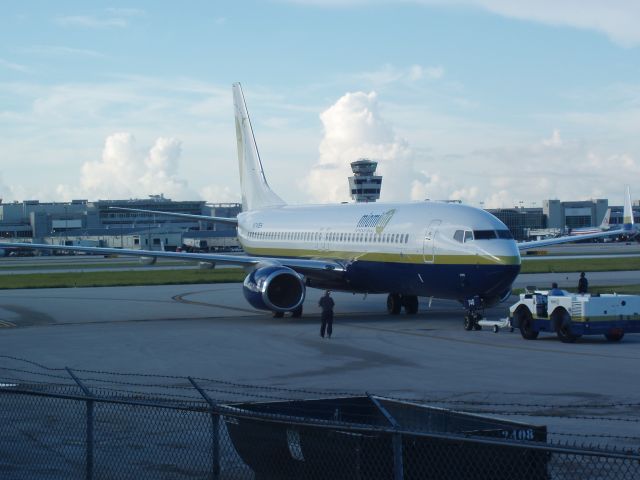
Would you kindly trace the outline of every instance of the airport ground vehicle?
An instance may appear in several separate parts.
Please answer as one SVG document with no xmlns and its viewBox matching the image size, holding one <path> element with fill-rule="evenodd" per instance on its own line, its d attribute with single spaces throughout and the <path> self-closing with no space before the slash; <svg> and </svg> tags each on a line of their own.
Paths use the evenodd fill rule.
<svg viewBox="0 0 640 480">
<path fill-rule="evenodd" d="M 520 300 L 510 307 L 509 314 L 511 325 L 519 329 L 523 338 L 530 340 L 536 339 L 541 331 L 548 332 L 555 332 L 562 342 L 571 343 L 583 335 L 603 334 L 610 341 L 620 341 L 626 333 L 640 333 L 640 296 L 634 295 L 605 294 L 599 295 L 564 293 L 564 295 L 551 295 L 546 290 L 535 290 L 520 294 Z"/>
</svg>

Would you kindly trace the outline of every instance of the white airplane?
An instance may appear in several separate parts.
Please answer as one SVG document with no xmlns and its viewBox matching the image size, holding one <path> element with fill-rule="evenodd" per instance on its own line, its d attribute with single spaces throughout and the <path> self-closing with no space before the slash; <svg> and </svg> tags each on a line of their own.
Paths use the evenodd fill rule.
<svg viewBox="0 0 640 480">
<path fill-rule="evenodd" d="M 604 217 L 601 223 L 598 227 L 582 227 L 574 228 L 570 230 L 569 235 L 574 236 L 581 236 L 586 234 L 595 233 L 608 230 L 610 227 L 609 221 L 610 222 L 611 209 L 609 208 L 606 212 Z"/>
<path fill-rule="evenodd" d="M 626 190 L 625 199 L 623 209 L 623 223 L 621 227 L 615 229 L 618 234 L 619 235 L 625 238 L 631 238 L 637 234 L 637 229 L 634 224 L 632 205 L 630 191 L 630 187 L 627 185 Z M 611 229 L 610 220 L 611 210 L 609 207 L 601 223 L 598 227 L 584 227 L 571 229 L 568 235 L 582 237 L 583 235 L 607 231 Z"/>
<path fill-rule="evenodd" d="M 288 205 L 269 187 L 255 141 L 253 131 L 240 84 L 233 84 L 238 157 L 243 211 L 235 218 L 214 217 L 160 212 L 171 216 L 236 224 L 239 241 L 248 256 L 136 250 L 109 248 L 29 244 L 33 249 L 50 249 L 156 258 L 174 258 L 245 267 L 248 272 L 242 288 L 247 301 L 255 308 L 270 311 L 277 317 L 289 312 L 300 317 L 307 288 L 331 289 L 359 293 L 387 293 L 387 309 L 390 314 L 398 314 L 403 307 L 409 315 L 418 312 L 418 296 L 461 301 L 467 311 L 465 319 L 472 326 L 477 325 L 481 310 L 509 297 L 512 284 L 520 270 L 520 250 L 573 241 L 575 237 L 564 237 L 516 244 L 506 225 L 484 210 L 456 203 L 424 202 L 390 204 L 376 203 L 294 206 Z M 610 231 L 584 235 L 581 239 L 612 235 Z"/>
</svg>

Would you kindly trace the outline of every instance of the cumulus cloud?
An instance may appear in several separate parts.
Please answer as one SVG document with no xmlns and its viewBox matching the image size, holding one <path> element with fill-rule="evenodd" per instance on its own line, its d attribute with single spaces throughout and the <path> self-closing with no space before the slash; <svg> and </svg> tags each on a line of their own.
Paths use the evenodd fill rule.
<svg viewBox="0 0 640 480">
<path fill-rule="evenodd" d="M 5 202 L 5 203 L 16 200 L 20 200 L 26 198 L 26 193 L 24 187 L 20 185 L 14 184 L 9 184 L 5 182 L 1 171 L 0 174 L 0 202 Z"/>
<path fill-rule="evenodd" d="M 221 203 L 239 203 L 241 200 L 237 191 L 233 190 L 227 186 L 213 185 L 208 185 L 208 186 L 201 188 L 198 192 L 201 198 L 210 202 Z"/>
<path fill-rule="evenodd" d="M 610 153 L 597 151 L 581 142 L 567 140 L 557 141 L 560 135 L 552 135 L 550 145 L 533 143 L 529 146 L 488 149 L 474 152 L 467 157 L 474 157 L 474 162 L 465 159 L 467 167 L 465 174 L 460 181 L 468 187 L 474 184 L 479 188 L 474 201 L 488 208 L 510 208 L 521 205 L 529 206 L 534 205 L 541 206 L 540 202 L 546 199 L 581 200 L 596 198 L 609 198 L 612 203 L 621 202 L 623 193 L 621 186 L 627 178 L 636 178 L 640 173 L 640 166 L 633 155 L 629 153 Z M 474 204 L 472 196 L 467 195 L 466 200 Z M 489 172 L 496 172 L 495 177 Z"/>
<path fill-rule="evenodd" d="M 346 94 L 320 115 L 324 130 L 324 136 L 319 146 L 320 158 L 303 182 L 303 187 L 316 202 L 337 202 L 350 200 L 347 177 L 351 175 L 350 163 L 361 158 L 367 158 L 378 161 L 378 172 L 384 176 L 381 199 L 389 201 L 410 200 L 414 189 L 416 195 L 421 195 L 429 181 L 425 174 L 416 170 L 413 165 L 413 154 L 406 140 L 397 135 L 392 128 L 381 116 L 376 93 L 355 92 Z"/>
<path fill-rule="evenodd" d="M 320 115 L 325 132 L 319 147 L 319 159 L 301 185 L 311 198 L 318 202 L 350 201 L 347 179 L 351 174 L 349 163 L 362 157 L 378 161 L 378 173 L 384 175 L 381 199 L 385 201 L 430 200 L 452 199 L 487 208 L 512 208 L 516 206 L 540 205 L 544 199 L 560 198 L 564 200 L 608 197 L 614 204 L 622 193 L 621 186 L 626 178 L 636 178 L 640 173 L 640 164 L 632 152 L 612 153 L 580 140 L 562 137 L 558 129 L 554 129 L 548 138 L 507 146 L 479 149 L 465 153 L 417 155 L 406 140 L 383 118 L 376 93 L 355 92 L 346 94 Z"/>
<path fill-rule="evenodd" d="M 562 146 L 562 139 L 561 139 L 559 130 L 555 129 L 554 130 L 550 138 L 542 140 L 542 144 L 547 147 L 558 147 Z"/>
<path fill-rule="evenodd" d="M 172 138 L 158 138 L 150 149 L 146 152 L 138 147 L 134 135 L 124 132 L 111 135 L 106 139 L 101 160 L 85 162 L 82 167 L 78 186 L 58 185 L 57 192 L 63 199 L 80 198 L 97 199 L 120 198 L 129 198 L 162 193 L 169 197 L 177 199 L 195 195 L 188 188 L 187 182 L 178 177 L 178 170 L 181 147 L 180 141 Z"/>
</svg>

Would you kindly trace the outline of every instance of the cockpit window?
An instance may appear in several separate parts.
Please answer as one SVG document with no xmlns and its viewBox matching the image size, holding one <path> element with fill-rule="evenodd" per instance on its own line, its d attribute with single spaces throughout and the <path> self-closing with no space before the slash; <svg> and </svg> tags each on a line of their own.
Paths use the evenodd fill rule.
<svg viewBox="0 0 640 480">
<path fill-rule="evenodd" d="M 474 233 L 471 231 L 465 231 L 464 234 L 464 242 L 473 241 L 474 239 Z"/>
<path fill-rule="evenodd" d="M 464 239 L 464 231 L 462 230 L 456 230 L 453 238 L 457 241 L 461 243 L 463 243 Z"/>
<path fill-rule="evenodd" d="M 496 233 L 494 230 L 474 230 L 474 238 L 477 240 L 482 240 L 493 239 L 497 238 Z"/>
<path fill-rule="evenodd" d="M 498 238 L 503 239 L 513 239 L 513 237 L 510 231 L 508 230 L 497 230 L 497 232 Z"/>
</svg>

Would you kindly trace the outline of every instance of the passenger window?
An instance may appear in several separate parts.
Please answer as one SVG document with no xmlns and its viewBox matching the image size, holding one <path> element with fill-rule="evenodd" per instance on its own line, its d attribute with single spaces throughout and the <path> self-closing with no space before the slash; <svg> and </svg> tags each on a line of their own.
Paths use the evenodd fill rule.
<svg viewBox="0 0 640 480">
<path fill-rule="evenodd" d="M 459 242 L 462 243 L 463 243 L 464 239 L 464 231 L 462 230 L 456 230 L 454 234 L 454 239 Z"/>
</svg>

